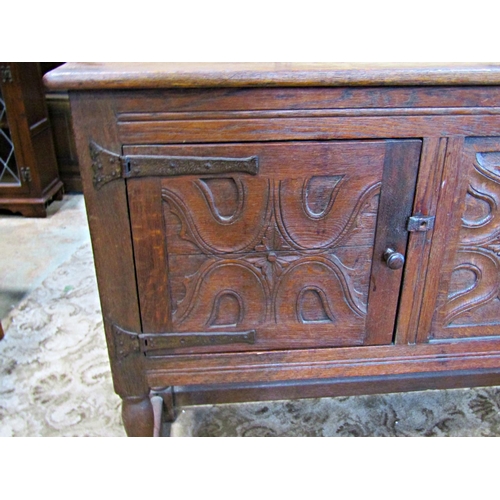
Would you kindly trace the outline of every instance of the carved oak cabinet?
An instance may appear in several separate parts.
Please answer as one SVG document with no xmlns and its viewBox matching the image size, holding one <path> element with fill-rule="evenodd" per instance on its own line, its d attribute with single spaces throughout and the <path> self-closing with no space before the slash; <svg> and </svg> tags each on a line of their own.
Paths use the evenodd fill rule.
<svg viewBox="0 0 500 500">
<path fill-rule="evenodd" d="M 177 407 L 191 404 L 396 391 L 498 384 L 500 378 L 500 64 L 463 65 L 235 64 L 68 64 L 46 75 L 46 83 L 51 89 L 69 90 L 106 333 L 115 388 L 123 400 L 123 420 L 130 436 L 158 435 L 162 421 L 172 421 Z"/>
</svg>

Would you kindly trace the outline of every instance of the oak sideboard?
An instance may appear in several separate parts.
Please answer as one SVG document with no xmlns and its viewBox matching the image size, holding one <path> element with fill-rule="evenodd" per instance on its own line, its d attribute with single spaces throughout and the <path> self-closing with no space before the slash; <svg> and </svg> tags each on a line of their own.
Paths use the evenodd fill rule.
<svg viewBox="0 0 500 500">
<path fill-rule="evenodd" d="M 67 64 L 45 75 L 46 86 L 69 93 L 114 386 L 123 401 L 122 411 L 125 428 L 129 436 L 153 436 L 183 405 L 385 392 L 500 384 L 500 64 L 293 64 L 287 63 L 177 64 L 85 64 Z"/>
</svg>

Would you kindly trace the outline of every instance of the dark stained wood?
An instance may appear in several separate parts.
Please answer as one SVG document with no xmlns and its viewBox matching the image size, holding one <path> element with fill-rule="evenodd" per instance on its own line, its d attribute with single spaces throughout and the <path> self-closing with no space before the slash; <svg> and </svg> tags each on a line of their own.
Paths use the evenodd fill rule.
<svg viewBox="0 0 500 500">
<path fill-rule="evenodd" d="M 417 333 L 417 342 L 426 342 L 431 336 L 431 326 L 439 291 L 439 277 L 442 267 L 450 265 L 450 257 L 445 261 L 445 254 L 454 251 L 449 246 L 450 233 L 458 234 L 461 223 L 461 208 L 467 187 L 467 176 L 461 175 L 462 169 L 462 158 L 464 142 L 464 138 L 459 136 L 448 139 L 442 178 L 438 198 L 435 224 L 433 232 L 432 244 L 430 252 L 429 264 L 426 270 L 425 286 L 422 305 Z"/>
<path fill-rule="evenodd" d="M 174 386 L 180 385 L 286 381 L 342 377 L 347 379 L 353 377 L 385 376 L 459 370 L 497 370 L 500 362 L 500 343 L 499 339 L 489 340 L 472 340 L 468 339 L 409 345 L 346 347 L 300 350 L 287 350 L 229 353 L 221 353 L 182 355 L 149 358 L 146 377 L 152 387 L 164 386 L 170 383 Z"/>
<path fill-rule="evenodd" d="M 176 405 L 290 397 L 357 394 L 499 383 L 500 370 L 500 299 L 498 295 L 500 177 L 500 67 L 485 65 L 473 67 L 376 67 L 336 66 L 309 68 L 286 66 L 180 66 L 70 65 L 58 69 L 45 80 L 55 88 L 69 87 L 79 154 L 115 390 L 124 399 L 123 413 L 128 435 L 153 435 L 153 410 L 148 396 L 159 393 L 172 419 Z M 118 158 L 128 155 L 246 158 L 258 155 L 258 173 L 228 172 L 163 177 L 157 168 L 146 177 L 128 173 Z M 102 165 L 88 150 L 91 140 L 117 157 L 118 171 L 106 164 L 109 183 L 93 185 Z M 404 229 L 410 215 L 436 216 L 434 230 L 409 233 Z M 381 256 L 390 247 L 407 259 L 403 269 L 389 269 Z M 213 345 L 201 345 L 218 333 Z"/>
<path fill-rule="evenodd" d="M 366 344 L 386 344 L 388 338 L 392 339 L 401 282 L 404 268 L 392 269 L 384 259 L 384 253 L 389 249 L 406 258 L 406 248 L 408 239 L 407 222 L 412 213 L 414 193 L 421 147 L 421 141 L 387 141 L 387 147 L 380 197 L 380 210 L 377 220 L 377 233 L 374 248 L 368 300 L 368 309 L 373 312 L 366 321 Z"/>
<path fill-rule="evenodd" d="M 326 118 L 279 118 L 267 119 L 263 118 L 228 120 L 196 120 L 190 121 L 174 120 L 170 121 L 120 122 L 119 127 L 120 138 L 124 144 L 151 144 L 172 143 L 231 142 L 305 140 L 396 138 L 439 136 L 455 136 L 500 135 L 500 120 L 496 115 L 446 116 L 362 117 L 354 117 L 347 119 L 342 117 Z"/>
<path fill-rule="evenodd" d="M 252 384 L 189 385 L 176 387 L 174 392 L 175 404 L 178 409 L 184 406 L 199 405 L 209 405 L 253 401 L 285 400 L 303 398 L 316 398 L 389 393 L 488 386 L 500 384 L 500 372 L 496 370 L 480 370 L 482 371 L 438 372 L 392 376 L 378 376 L 329 379 Z"/>
<path fill-rule="evenodd" d="M 411 232 L 409 238 L 402 291 L 398 314 L 397 331 L 395 337 L 395 342 L 401 344 L 414 343 L 416 338 L 425 282 L 426 269 L 429 263 L 429 253 L 432 240 L 433 230 L 423 232 Z M 435 216 L 437 203 L 435 193 L 439 192 L 447 142 L 445 138 L 432 137 L 424 139 L 420 164 L 416 191 L 413 209 L 413 213 L 425 216 Z"/>
<path fill-rule="evenodd" d="M 185 87 L 205 87 L 302 86 L 345 86 L 406 85 L 491 85 L 500 84 L 500 63 L 450 63 L 446 65 L 435 63 L 134 63 L 94 63 L 78 64 L 70 63 L 53 71 L 45 76 L 45 83 L 53 89 L 69 90 Z"/>
<path fill-rule="evenodd" d="M 243 146 L 125 147 L 126 155 L 140 155 L 146 150 L 151 157 L 183 154 L 188 157 L 258 158 L 259 172 L 256 176 L 246 174 L 190 176 L 128 180 L 129 197 L 143 329 L 147 333 L 222 331 L 226 332 L 256 330 L 256 343 L 203 347 L 204 351 L 250 350 L 386 343 L 391 343 L 402 271 L 391 271 L 380 260 L 387 243 L 404 252 L 407 237 L 406 221 L 411 209 L 420 145 L 418 141 L 352 142 L 261 144 Z M 376 248 L 377 262 L 372 265 L 375 225 L 380 210 Z M 367 299 L 371 268 L 371 282 L 377 282 L 378 290 L 371 291 L 369 308 Z M 379 206 L 380 184 L 383 176 L 383 200 Z M 382 317 L 378 312 L 382 304 L 388 313 Z M 308 165 L 307 173 L 298 174 L 304 163 Z M 170 286 L 169 295 L 166 288 L 167 277 Z"/>
<path fill-rule="evenodd" d="M 67 93 L 59 92 L 46 93 L 46 99 L 57 161 L 60 177 L 64 185 L 65 192 L 83 192 L 82 183 L 80 173 L 72 124 L 69 98 Z"/>
<path fill-rule="evenodd" d="M 120 100 L 115 104 L 119 121 L 156 120 L 228 118 L 248 118 L 250 112 L 259 112 L 261 117 L 328 116 L 351 116 L 373 114 L 443 114 L 466 114 L 479 109 L 483 112 L 488 113 L 497 109 L 500 95 L 500 87 L 496 86 L 486 87 L 482 86 L 470 87 L 430 86 L 432 87 L 392 87 L 288 88 L 227 88 L 142 90 L 140 97 L 133 91 L 120 91 Z"/>
<path fill-rule="evenodd" d="M 25 216 L 34 217 L 46 217 L 46 205 L 56 197 L 62 196 L 63 185 L 59 177 L 54 147 L 42 83 L 39 63 L 0 63 L 1 67 L 8 68 L 12 79 L 0 80 L 1 92 L 6 108 L 7 122 L 0 125 L 11 138 L 14 145 L 14 154 L 19 183 L 10 183 L 0 180 L 0 208 L 20 213 Z M 23 169 L 28 169 L 26 175 L 22 175 Z M 7 153 L 0 150 L 2 157 Z M 6 144 L 3 136 L 1 144 Z"/>
<path fill-rule="evenodd" d="M 53 183 L 47 187 L 42 197 L 20 197 L 13 195 L 2 197 L 0 199 L 0 208 L 4 208 L 13 213 L 19 213 L 26 217 L 34 217 L 43 218 L 47 216 L 47 207 L 51 200 L 61 200 L 63 196 L 63 188 L 60 179 L 55 179 Z"/>
<path fill-rule="evenodd" d="M 122 408 L 122 417 L 125 428 L 129 437 L 152 437 L 154 424 L 153 410 L 149 396 L 141 398 L 124 398 Z"/>
<path fill-rule="evenodd" d="M 164 222 L 162 210 L 161 184 L 159 178 L 147 178 L 137 182 L 128 182 L 128 195 L 131 224 L 134 243 L 134 256 L 138 281 L 138 289 L 142 322 L 142 330 L 146 332 L 171 331 L 171 312 L 168 288 L 169 279 L 164 238 Z"/>
<path fill-rule="evenodd" d="M 155 122 L 170 121 L 213 120 L 226 120 L 265 118 L 298 118 L 343 117 L 410 116 L 452 116 L 485 114 L 486 115 L 500 115 L 500 108 L 481 106 L 471 107 L 389 107 L 384 103 L 380 103 L 385 107 L 369 107 L 349 108 L 350 102 L 334 102 L 331 104 L 343 107 L 328 109 L 302 109 L 268 110 L 254 109 L 246 111 L 199 111 L 185 112 L 179 111 L 148 113 L 135 112 L 118 114 L 120 122 L 138 122 L 151 121 Z M 369 106 L 374 99 L 369 100 L 367 95 L 365 103 Z M 167 99 L 172 96 L 170 92 L 164 94 Z M 351 99 L 352 105 L 356 105 L 355 99 Z M 291 97 L 285 93 L 284 97 Z"/>
<path fill-rule="evenodd" d="M 477 139 L 466 139 L 461 167 L 458 171 L 461 178 L 466 179 L 466 190 L 460 190 L 461 197 L 458 201 L 456 211 L 462 217 L 456 231 L 448 231 L 447 252 L 439 279 L 439 294 L 433 320 L 431 334 L 434 339 L 471 337 L 500 335 L 500 227 L 499 223 L 500 181 L 500 139 Z"/>
<path fill-rule="evenodd" d="M 110 102 L 105 99 L 96 98 L 89 102 L 77 95 L 73 95 L 71 101 L 72 111 L 75 122 L 75 138 L 81 169 L 89 226 L 91 233 L 97 279 L 115 391 L 127 402 L 123 407 L 127 432 L 131 435 L 142 435 L 143 431 L 140 419 L 146 419 L 152 430 L 152 410 L 149 400 L 149 387 L 145 379 L 143 355 L 133 353 L 125 357 L 119 356 L 120 344 L 116 345 L 112 325 L 116 323 L 130 331 L 140 331 L 141 327 L 135 275 L 132 243 L 130 229 L 125 181 L 117 181 L 106 186 L 98 192 L 94 189 L 93 180 L 92 162 L 89 151 L 89 142 L 93 137 L 98 136 L 102 144 L 109 150 L 120 152 L 120 145 L 116 136 L 116 127 L 112 126 L 114 114 Z"/>
</svg>

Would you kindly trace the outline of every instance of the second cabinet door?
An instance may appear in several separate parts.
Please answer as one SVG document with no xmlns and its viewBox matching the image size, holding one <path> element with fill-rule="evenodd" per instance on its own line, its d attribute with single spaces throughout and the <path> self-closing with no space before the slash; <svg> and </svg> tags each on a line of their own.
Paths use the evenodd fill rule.
<svg viewBox="0 0 500 500">
<path fill-rule="evenodd" d="M 500 231 L 500 138 L 467 138 L 459 165 L 450 165 L 445 173 L 448 184 L 457 185 L 453 193 L 453 207 L 450 211 L 445 204 L 438 212 L 436 229 L 441 230 L 445 237 L 440 245 L 434 244 L 432 256 L 439 265 L 439 271 L 429 285 L 429 290 L 433 285 L 437 290 L 430 290 L 429 295 L 435 292 L 436 298 L 430 331 L 429 340 L 463 339 L 500 336 Z"/>
<path fill-rule="evenodd" d="M 185 344 L 158 344 L 178 352 L 257 350 L 388 344 L 392 341 L 407 241 L 406 222 L 411 213 L 421 142 L 417 140 L 389 141 L 339 141 L 170 146 L 125 146 L 122 153 L 130 160 L 131 168 L 146 169 L 152 176 L 129 178 L 127 182 L 143 333 L 180 335 Z M 390 267 L 386 258 L 393 251 Z"/>
</svg>

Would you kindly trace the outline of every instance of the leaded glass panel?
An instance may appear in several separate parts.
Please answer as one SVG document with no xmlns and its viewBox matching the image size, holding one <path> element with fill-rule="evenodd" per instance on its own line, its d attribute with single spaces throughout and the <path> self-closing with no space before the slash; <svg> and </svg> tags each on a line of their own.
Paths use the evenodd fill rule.
<svg viewBox="0 0 500 500">
<path fill-rule="evenodd" d="M 16 185 L 20 185 L 21 183 L 14 153 L 14 147 L 7 122 L 6 111 L 6 106 L 0 89 L 0 184 Z"/>
</svg>

